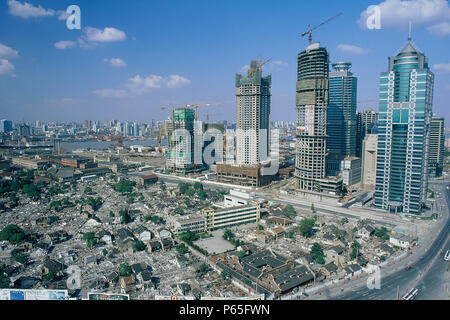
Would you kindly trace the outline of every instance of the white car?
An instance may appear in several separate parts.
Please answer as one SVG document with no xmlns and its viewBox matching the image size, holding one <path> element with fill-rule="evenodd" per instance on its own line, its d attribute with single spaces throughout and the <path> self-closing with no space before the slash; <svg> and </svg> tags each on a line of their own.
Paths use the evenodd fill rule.
<svg viewBox="0 0 450 320">
<path fill-rule="evenodd" d="M 447 250 L 444 257 L 444 261 L 450 261 L 450 250 Z"/>
</svg>

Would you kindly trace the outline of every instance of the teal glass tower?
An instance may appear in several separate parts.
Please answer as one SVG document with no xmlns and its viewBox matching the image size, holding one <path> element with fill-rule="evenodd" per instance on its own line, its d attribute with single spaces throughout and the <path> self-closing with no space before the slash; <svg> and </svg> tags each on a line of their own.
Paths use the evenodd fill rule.
<svg viewBox="0 0 450 320">
<path fill-rule="evenodd" d="M 421 212 L 426 199 L 428 183 L 428 158 L 433 96 L 434 76 L 429 67 L 428 60 L 412 41 L 410 37 L 404 47 L 393 57 L 389 58 L 389 70 L 381 74 L 380 83 L 379 121 L 378 126 L 379 135 L 375 198 L 375 206 L 394 213 L 401 212 L 417 214 Z"/>
</svg>

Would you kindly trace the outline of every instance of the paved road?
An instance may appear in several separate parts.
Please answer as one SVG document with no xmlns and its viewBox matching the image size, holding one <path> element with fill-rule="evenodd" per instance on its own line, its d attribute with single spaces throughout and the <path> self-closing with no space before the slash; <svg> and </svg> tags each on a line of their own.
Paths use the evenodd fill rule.
<svg viewBox="0 0 450 320">
<path fill-rule="evenodd" d="M 411 264 L 412 269 L 407 272 L 404 268 L 407 260 L 413 259 L 413 257 L 406 258 L 404 263 L 399 263 L 398 271 L 383 277 L 383 268 L 381 271 L 381 289 L 377 290 L 371 290 L 363 283 L 363 287 L 356 287 L 344 293 L 337 296 L 330 296 L 330 291 L 323 292 L 323 298 L 345 300 L 393 300 L 397 299 L 397 290 L 400 297 L 410 288 L 415 287 L 419 289 L 419 293 L 416 299 L 444 299 L 448 298 L 447 289 L 450 289 L 450 285 L 448 267 L 449 262 L 445 262 L 440 254 L 442 248 L 449 249 L 449 243 L 450 219 L 448 213 L 443 218 L 444 227 L 432 244 L 430 248 L 421 256 L 417 262 Z M 447 205 L 450 206 L 450 191 L 446 191 L 443 188 L 441 193 L 446 194 Z M 414 250 L 420 250 L 419 247 Z"/>
</svg>

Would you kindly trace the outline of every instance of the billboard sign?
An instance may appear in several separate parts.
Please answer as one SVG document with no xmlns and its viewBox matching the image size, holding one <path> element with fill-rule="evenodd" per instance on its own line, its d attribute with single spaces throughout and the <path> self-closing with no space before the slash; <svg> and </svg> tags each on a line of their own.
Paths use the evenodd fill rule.
<svg viewBox="0 0 450 320">
<path fill-rule="evenodd" d="M 68 300 L 68 290 L 34 290 L 12 289 L 2 289 L 0 292 L 0 300 Z"/>
</svg>

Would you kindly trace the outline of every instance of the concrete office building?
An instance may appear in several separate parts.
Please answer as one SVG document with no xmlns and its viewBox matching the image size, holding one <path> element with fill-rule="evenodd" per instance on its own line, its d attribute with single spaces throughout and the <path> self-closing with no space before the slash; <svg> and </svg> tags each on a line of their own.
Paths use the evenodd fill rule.
<svg viewBox="0 0 450 320">
<path fill-rule="evenodd" d="M 272 176 L 262 174 L 265 167 L 270 166 L 270 141 L 270 129 L 271 75 L 265 76 L 262 75 L 262 61 L 251 61 L 250 68 L 246 77 L 240 74 L 236 74 L 236 130 L 235 139 L 236 143 L 235 154 L 236 161 L 232 160 L 233 155 L 230 149 L 229 140 L 225 142 L 226 149 L 225 156 L 225 163 L 217 164 L 217 181 L 221 182 L 246 186 L 260 187 L 269 184 L 272 180 Z M 234 138 L 227 133 L 227 140 Z"/>
<path fill-rule="evenodd" d="M 361 185 L 364 190 L 375 190 L 376 178 L 377 151 L 378 143 L 378 134 L 368 134 L 365 138 L 363 142 L 362 163 L 362 174 Z"/>
<path fill-rule="evenodd" d="M 359 188 L 359 186 L 361 179 L 361 159 L 357 157 L 347 157 L 343 160 L 342 165 L 342 172 L 343 184 L 347 186 L 348 188 L 353 189 L 357 189 L 356 184 Z"/>
<path fill-rule="evenodd" d="M 430 129 L 432 114 L 434 76 L 429 67 L 428 59 L 409 38 L 405 46 L 393 57 L 389 58 L 389 70 L 381 74 L 380 85 L 380 102 L 378 128 L 379 133 L 375 201 L 375 206 L 392 212 L 421 213 L 426 200 L 428 185 L 428 169 Z"/>
<path fill-rule="evenodd" d="M 267 160 L 269 153 L 269 123 L 271 95 L 271 75 L 263 77 L 261 62 L 256 61 L 252 61 L 246 77 L 239 74 L 236 75 L 236 113 L 237 117 L 236 122 L 236 159 L 237 165 L 255 165 Z"/>
<path fill-rule="evenodd" d="M 296 157 L 295 174 L 297 188 L 301 191 L 312 192 L 325 192 L 324 187 L 328 189 L 329 185 L 325 180 L 326 176 L 327 136 L 327 113 L 329 92 L 329 55 L 325 48 L 320 47 L 320 43 L 312 43 L 305 50 L 298 55 L 298 67 L 296 92 L 297 126 Z M 334 192 L 339 193 L 340 189 Z"/>
<path fill-rule="evenodd" d="M 258 223 L 260 220 L 260 202 L 254 202 L 248 205 L 227 208 L 219 209 L 202 209 L 202 215 L 205 219 L 205 231 L 210 232 L 219 229 L 228 228 L 244 224 L 251 223 Z"/>
<path fill-rule="evenodd" d="M 441 177 L 443 172 L 444 159 L 445 149 L 445 138 L 444 123 L 445 121 L 443 117 L 433 117 L 431 122 L 430 135 L 429 160 L 429 173 L 431 178 Z"/>
</svg>

